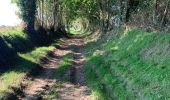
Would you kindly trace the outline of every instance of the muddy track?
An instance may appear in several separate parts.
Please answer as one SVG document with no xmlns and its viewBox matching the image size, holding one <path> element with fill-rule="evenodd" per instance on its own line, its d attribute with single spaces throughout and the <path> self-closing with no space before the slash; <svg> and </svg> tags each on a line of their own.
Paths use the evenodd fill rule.
<svg viewBox="0 0 170 100">
<path fill-rule="evenodd" d="M 70 68 L 70 73 L 68 77 L 70 77 L 70 81 L 68 82 L 64 82 L 60 85 L 62 85 L 62 87 L 56 89 L 59 95 L 57 99 L 56 97 L 56 100 L 90 100 L 90 93 L 91 93 L 89 89 L 86 85 L 86 79 L 84 73 L 83 67 L 83 63 L 85 59 L 81 52 L 82 52 L 83 48 L 83 40 L 81 39 L 65 39 L 65 41 L 64 42 L 60 44 L 60 46 L 55 49 L 50 55 L 43 59 L 42 60 L 42 65 L 41 63 L 42 68 L 41 72 L 37 75 L 35 76 L 29 76 L 22 81 L 22 88 L 20 93 L 18 94 L 17 95 L 18 100 L 44 100 L 43 97 L 43 95 L 41 95 L 41 92 L 48 90 L 54 85 L 57 84 L 58 81 L 53 74 L 54 72 L 58 67 L 61 60 L 64 55 L 71 53 L 73 54 L 73 62 L 71 70 Z"/>
</svg>

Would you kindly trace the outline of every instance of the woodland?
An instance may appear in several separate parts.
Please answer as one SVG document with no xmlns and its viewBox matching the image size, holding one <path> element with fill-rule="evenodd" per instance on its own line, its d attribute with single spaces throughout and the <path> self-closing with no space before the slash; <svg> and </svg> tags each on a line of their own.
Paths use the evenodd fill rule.
<svg viewBox="0 0 170 100">
<path fill-rule="evenodd" d="M 11 0 L 11 3 L 16 4 L 19 9 L 17 15 L 22 21 L 21 25 L 14 27 L 7 27 L 0 28 L 0 100 L 82 100 L 170 100 L 170 16 L 170 0 Z"/>
</svg>

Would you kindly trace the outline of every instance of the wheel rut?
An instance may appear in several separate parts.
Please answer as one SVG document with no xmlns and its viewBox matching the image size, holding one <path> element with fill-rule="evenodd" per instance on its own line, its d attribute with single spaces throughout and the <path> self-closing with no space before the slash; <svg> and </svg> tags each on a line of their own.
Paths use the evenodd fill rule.
<svg viewBox="0 0 170 100">
<path fill-rule="evenodd" d="M 71 71 L 70 80 L 72 81 L 63 84 L 61 88 L 58 90 L 59 94 L 59 96 L 58 100 L 90 100 L 91 97 L 90 96 L 91 92 L 87 86 L 86 85 L 86 80 L 83 68 L 83 62 L 85 61 L 85 57 L 83 56 L 81 52 L 82 52 L 83 48 L 83 41 L 80 39 L 75 39 L 73 40 L 68 40 L 69 46 L 73 54 L 73 63 Z"/>
<path fill-rule="evenodd" d="M 58 96 L 53 100 L 90 100 L 91 91 L 90 90 L 86 85 L 86 79 L 83 68 L 83 63 L 85 60 L 85 58 L 82 53 L 81 53 L 83 49 L 83 45 L 84 41 L 81 39 L 64 39 L 64 42 L 59 45 L 61 46 L 58 47 L 51 53 L 46 58 L 42 59 L 42 65 L 41 63 L 42 69 L 38 75 L 36 76 L 29 76 L 23 80 L 21 84 L 22 84 L 22 93 L 18 94 L 17 96 L 18 100 L 46 100 L 42 97 L 45 95 L 40 94 L 44 91 L 48 91 L 49 90 L 55 85 L 59 83 L 58 79 L 53 75 L 55 69 L 56 70 L 59 66 L 59 64 L 63 56 L 67 54 L 72 53 L 73 54 L 73 58 L 72 67 L 70 70 L 70 74 L 68 74 L 68 77 L 70 77 L 70 81 L 68 82 L 63 82 L 59 85 L 62 85 L 55 90 L 56 92 L 57 90 Z"/>
</svg>

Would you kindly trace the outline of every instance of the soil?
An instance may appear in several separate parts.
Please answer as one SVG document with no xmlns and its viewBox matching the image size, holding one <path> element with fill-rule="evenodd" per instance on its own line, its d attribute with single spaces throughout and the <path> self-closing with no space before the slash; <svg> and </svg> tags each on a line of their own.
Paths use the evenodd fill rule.
<svg viewBox="0 0 170 100">
<path fill-rule="evenodd" d="M 54 100 L 90 100 L 91 91 L 90 90 L 87 86 L 86 79 L 83 68 L 83 63 L 85 60 L 85 58 L 81 52 L 82 52 L 83 48 L 83 43 L 84 43 L 83 39 L 74 38 L 70 39 L 64 39 L 64 42 L 60 43 L 60 45 L 56 46 L 56 49 L 46 57 L 47 58 L 42 59 L 42 64 L 41 62 L 42 70 L 35 76 L 28 75 L 22 82 L 21 86 L 22 88 L 20 93 L 18 94 L 17 95 L 18 100 L 44 100 L 43 97 L 42 92 L 45 91 L 51 90 L 52 87 L 57 84 L 61 84 L 61 86 L 56 89 L 56 90 L 58 94 L 57 98 Z M 59 83 L 59 79 L 56 79 L 56 78 L 53 73 L 59 66 L 60 61 L 61 61 L 63 56 L 70 53 L 74 54 L 73 55 L 73 60 L 72 67 L 70 70 L 70 74 L 67 74 L 71 81 Z"/>
</svg>

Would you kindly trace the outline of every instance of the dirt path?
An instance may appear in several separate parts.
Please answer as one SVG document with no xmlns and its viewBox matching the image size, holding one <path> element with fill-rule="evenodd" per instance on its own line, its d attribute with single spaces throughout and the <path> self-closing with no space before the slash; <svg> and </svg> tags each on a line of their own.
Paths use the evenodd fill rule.
<svg viewBox="0 0 170 100">
<path fill-rule="evenodd" d="M 86 85 L 86 80 L 83 69 L 84 56 L 81 53 L 81 52 L 83 48 L 83 40 L 81 39 L 65 39 L 65 41 L 60 44 L 60 46 L 55 49 L 53 53 L 52 53 L 42 61 L 42 65 L 43 69 L 41 71 L 39 75 L 32 77 L 27 77 L 22 83 L 22 84 L 24 87 L 22 91 L 24 93 L 19 94 L 18 97 L 19 100 L 44 100 L 43 97 L 44 96 L 40 93 L 47 90 L 51 90 L 50 89 L 53 85 L 58 84 L 58 81 L 53 74 L 54 72 L 58 67 L 61 60 L 64 55 L 71 53 L 73 54 L 73 66 L 71 70 L 70 69 L 70 74 L 68 74 L 70 78 L 70 82 L 63 82 L 61 85 L 63 86 L 58 87 L 56 90 L 59 96 L 55 99 L 58 100 L 90 100 L 90 93 L 91 93 L 89 89 Z"/>
<path fill-rule="evenodd" d="M 85 59 L 83 55 L 81 53 L 82 49 L 83 51 L 83 47 L 82 45 L 83 41 L 80 39 L 70 39 L 72 40 L 67 40 L 67 43 L 69 43 L 68 49 L 69 47 L 73 54 L 73 68 L 72 72 L 70 76 L 71 78 L 71 82 L 67 82 L 62 84 L 62 86 L 58 89 L 59 95 L 59 96 L 58 100 L 90 100 L 90 93 L 91 93 L 87 86 L 86 85 L 86 79 L 84 73 L 83 67 L 83 63 Z"/>
</svg>

